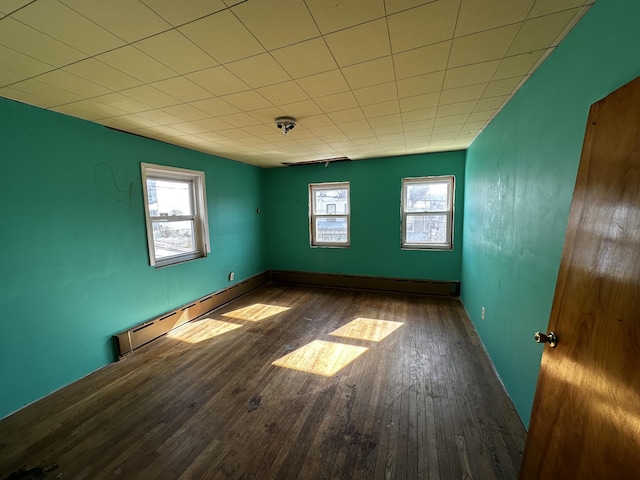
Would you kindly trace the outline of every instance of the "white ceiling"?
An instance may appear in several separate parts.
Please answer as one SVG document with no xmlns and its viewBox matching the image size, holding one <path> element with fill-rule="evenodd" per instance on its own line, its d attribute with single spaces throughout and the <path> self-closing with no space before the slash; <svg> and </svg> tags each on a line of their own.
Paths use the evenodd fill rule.
<svg viewBox="0 0 640 480">
<path fill-rule="evenodd" d="M 465 149 L 595 0 L 108 0 L 0 0 L 0 96 L 9 98 L 165 142 L 260 166 L 278 166 L 283 162 L 309 161 L 344 156 L 354 159 Z M 274 118 L 285 115 L 297 118 L 297 126 L 286 137 L 276 128 Z"/>
</svg>

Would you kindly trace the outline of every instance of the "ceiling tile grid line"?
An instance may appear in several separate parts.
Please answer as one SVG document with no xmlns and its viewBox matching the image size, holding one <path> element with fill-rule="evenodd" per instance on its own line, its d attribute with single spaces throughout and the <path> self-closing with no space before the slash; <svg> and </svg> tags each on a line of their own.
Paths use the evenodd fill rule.
<svg viewBox="0 0 640 480">
<path fill-rule="evenodd" d="M 0 19 L 0 75 L 0 95 L 158 140 L 262 166 L 279 166 L 281 161 L 306 161 L 347 154 L 355 159 L 466 148 L 536 69 L 594 2 L 581 0 L 527 0 L 506 4 L 502 0 L 462 1 L 353 0 L 336 4 L 320 0 L 286 0 L 287 15 L 282 15 L 283 0 L 246 1 L 236 4 L 221 1 L 115 0 L 108 7 L 96 0 L 38 0 L 25 3 Z M 296 117 L 299 126 L 285 137 L 276 129 L 273 118 L 284 115 Z"/>
</svg>

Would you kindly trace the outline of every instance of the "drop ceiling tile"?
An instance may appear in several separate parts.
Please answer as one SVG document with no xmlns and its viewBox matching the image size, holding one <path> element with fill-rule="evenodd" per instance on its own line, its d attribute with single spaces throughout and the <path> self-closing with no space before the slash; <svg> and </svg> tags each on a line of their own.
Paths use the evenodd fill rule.
<svg viewBox="0 0 640 480">
<path fill-rule="evenodd" d="M 457 37 L 488 30 L 502 26 L 512 24 L 519 23 L 525 20 L 535 0 L 519 0 L 515 2 L 511 0 L 474 0 L 462 2 L 455 31 L 455 36 Z"/>
<path fill-rule="evenodd" d="M 388 83 L 382 84 L 355 90 L 352 92 L 356 98 L 360 106 L 364 106 L 394 100 L 398 98 L 398 93 L 395 82 L 390 82 Z"/>
<path fill-rule="evenodd" d="M 337 126 L 342 130 L 344 124 L 356 121 L 362 121 L 364 125 L 368 127 L 368 123 L 367 123 L 363 114 L 360 108 L 352 108 L 328 113 L 328 115 Z"/>
<path fill-rule="evenodd" d="M 125 45 L 123 41 L 65 5 L 55 0 L 40 0 L 30 4 L 13 14 L 12 17 L 63 43 L 89 55 L 93 55 Z"/>
<path fill-rule="evenodd" d="M 272 125 L 276 128 L 275 125 L 274 120 L 276 117 L 288 115 L 291 116 L 290 114 L 286 113 L 279 107 L 272 106 L 270 107 L 264 108 L 250 111 L 249 114 L 258 120 L 265 124 Z"/>
<path fill-rule="evenodd" d="M 8 86 L 6 87 L 0 88 L 0 97 L 10 98 L 26 104 L 38 106 L 44 108 L 50 108 L 60 104 L 59 102 L 51 98 L 46 98 L 42 96 L 33 94 L 33 93 L 17 89 L 12 86 Z"/>
<path fill-rule="evenodd" d="M 163 110 L 158 109 L 156 110 L 152 110 L 141 112 L 140 111 L 138 115 L 141 117 L 154 122 L 159 125 L 169 125 L 174 124 L 183 123 L 182 119 L 176 116 L 172 115 L 168 113 Z"/>
<path fill-rule="evenodd" d="M 498 80 L 518 76 L 522 76 L 530 73 L 535 65 L 541 60 L 546 51 L 545 49 L 505 58 L 501 60 L 498 68 L 491 80 Z"/>
<path fill-rule="evenodd" d="M 476 106 L 478 102 L 474 100 L 473 101 L 457 103 L 446 105 L 439 106 L 437 112 L 438 117 L 442 117 L 451 116 L 455 115 L 468 114 L 472 112 Z"/>
<path fill-rule="evenodd" d="M 318 36 L 319 32 L 303 0 L 260 0 L 239 4 L 231 10 L 267 50 L 271 50 L 310 39 Z"/>
<path fill-rule="evenodd" d="M 84 100 L 70 104 L 74 107 L 97 115 L 97 118 L 103 118 L 115 116 L 119 116 L 131 113 L 119 108 L 114 105 L 108 104 L 109 98 L 105 99 L 102 97 L 97 97 L 103 101 L 98 101 L 98 99 L 90 99 Z"/>
<path fill-rule="evenodd" d="M 482 111 L 479 111 L 471 113 L 467 121 L 470 122 L 481 121 L 485 121 L 492 118 L 497 112 L 497 110 L 486 110 Z"/>
<path fill-rule="evenodd" d="M 74 103 L 53 107 L 51 110 L 64 114 L 72 116 L 90 121 L 95 121 L 99 119 L 105 117 L 103 113 L 94 112 L 76 107 L 78 106 Z"/>
<path fill-rule="evenodd" d="M 313 16 L 313 18 L 323 34 L 329 33 L 380 18 L 385 15 L 384 0 L 353 0 L 345 2 L 328 2 L 325 0 L 306 0 L 306 3 Z"/>
<path fill-rule="evenodd" d="M 298 79 L 297 82 L 305 91 L 309 95 L 313 98 L 323 96 L 345 92 L 349 91 L 349 87 L 344 78 L 340 70 L 333 70 L 333 71 L 316 74 L 311 76 Z"/>
<path fill-rule="evenodd" d="M 36 98 L 40 98 L 44 100 L 46 104 L 42 106 L 48 107 L 82 100 L 82 96 L 65 89 L 42 82 L 36 79 L 28 79 L 12 85 L 11 88 L 23 92 Z"/>
<path fill-rule="evenodd" d="M 267 53 L 230 63 L 226 65 L 229 70 L 246 83 L 253 88 L 257 88 L 290 80 L 289 74 Z"/>
<path fill-rule="evenodd" d="M 262 124 L 258 124 L 250 126 L 244 127 L 243 128 L 244 131 L 252 135 L 267 135 L 273 133 L 273 127 Z M 299 132 L 298 126 L 296 126 L 296 134 L 300 133 Z"/>
<path fill-rule="evenodd" d="M 316 136 L 326 136 L 340 134 L 343 132 L 334 124 L 332 123 L 329 125 L 323 126 L 315 128 L 313 130 Z"/>
<path fill-rule="evenodd" d="M 126 113 L 137 113 L 146 111 L 151 109 L 151 107 L 144 103 L 128 97 L 119 93 L 112 93 L 110 94 L 95 98 L 96 101 L 109 107 L 113 107 Z"/>
<path fill-rule="evenodd" d="M 487 62 L 484 62 L 466 66 L 448 69 L 445 75 L 443 88 L 448 89 L 466 86 L 481 83 L 485 83 L 491 80 L 500 63 L 500 59 Z"/>
<path fill-rule="evenodd" d="M 168 30 L 171 26 L 144 4 L 136 0 L 111 0 L 107 2 L 103 1 L 71 0 L 60 0 L 74 10 L 127 42 L 132 42 Z"/>
<path fill-rule="evenodd" d="M 393 101 L 382 102 L 364 106 L 361 107 L 363 112 L 368 119 L 374 119 L 380 117 L 384 117 L 388 118 L 391 114 L 397 114 L 400 112 L 400 108 L 399 104 L 397 100 L 391 100 Z"/>
<path fill-rule="evenodd" d="M 0 45 L 0 65 L 7 70 L 19 75 L 21 78 L 34 76 L 53 69 L 54 68 L 50 65 L 11 49 Z"/>
<path fill-rule="evenodd" d="M 4 46 L 53 66 L 62 66 L 80 60 L 87 55 L 69 46 L 19 22 L 11 17 L 6 17 L 2 19 L 2 28 L 0 28 L 0 44 Z"/>
<path fill-rule="evenodd" d="M 386 56 L 379 59 L 369 61 L 343 68 L 342 72 L 352 90 L 394 81 L 395 75 L 393 61 L 391 56 Z"/>
<path fill-rule="evenodd" d="M 207 129 L 212 132 L 215 132 L 227 129 L 229 128 L 229 124 L 223 121 L 218 118 L 211 118 L 207 119 L 199 120 L 192 122 Z M 198 134 L 200 137 L 215 141 L 219 140 L 221 138 L 217 135 L 202 134 Z"/>
<path fill-rule="evenodd" d="M 0 87 L 5 86 L 27 79 L 28 77 L 27 75 L 23 75 L 12 71 L 7 70 L 3 68 L 2 64 L 0 64 Z"/>
<path fill-rule="evenodd" d="M 432 128 L 432 140 L 436 136 L 445 135 L 450 136 L 447 134 L 456 133 L 456 134 L 462 130 L 462 124 L 455 124 L 457 125 L 452 125 L 437 127 Z M 444 136 L 439 138 L 445 138 Z"/>
<path fill-rule="evenodd" d="M 481 98 L 486 98 L 509 95 L 514 92 L 514 91 L 526 77 L 522 76 L 523 77 L 517 77 L 489 82 Z"/>
<path fill-rule="evenodd" d="M 554 13 L 578 7 L 591 3 L 596 0 L 537 0 L 530 12 L 528 18 L 533 18 Z"/>
<path fill-rule="evenodd" d="M 46 73 L 38 77 L 38 81 L 42 82 L 54 87 L 71 92 L 85 98 L 98 96 L 110 93 L 111 90 L 60 69 Z"/>
<path fill-rule="evenodd" d="M 336 69 L 337 65 L 323 38 L 316 38 L 270 52 L 276 60 L 288 73 L 293 78 L 298 78 Z"/>
<path fill-rule="evenodd" d="M 210 98 L 202 101 L 192 102 L 190 105 L 207 114 L 211 116 L 220 116 L 233 113 L 236 113 L 240 111 L 238 108 L 231 105 L 223 100 L 219 98 Z"/>
<path fill-rule="evenodd" d="M 381 19 L 372 21 L 368 23 L 330 34 L 324 37 L 331 51 L 339 66 L 343 67 L 370 60 L 381 57 L 387 56 L 391 53 L 386 21 L 385 19 Z"/>
<path fill-rule="evenodd" d="M 137 132 L 145 132 L 146 135 L 152 138 L 178 137 L 186 135 L 185 133 L 170 126 L 166 125 L 159 125 L 138 130 Z"/>
<path fill-rule="evenodd" d="M 460 125 L 464 124 L 467 120 L 470 114 L 459 114 L 461 115 L 444 116 L 440 116 L 436 117 L 434 124 L 434 128 L 436 127 L 440 127 L 454 125 Z"/>
<path fill-rule="evenodd" d="M 181 34 L 176 29 L 171 31 L 154 36 L 137 42 L 134 46 L 159 62 L 179 73 L 184 74 L 216 66 L 217 62 L 206 53 Z"/>
<path fill-rule="evenodd" d="M 34 0 L 0 0 L 0 11 L 1 11 L 8 15 L 14 12 L 24 6 L 32 2 Z"/>
<path fill-rule="evenodd" d="M 507 52 L 507 55 L 515 55 L 546 48 L 550 46 L 555 46 L 560 36 L 576 15 L 582 9 L 575 9 L 525 21 Z"/>
<path fill-rule="evenodd" d="M 185 35 L 203 50 L 212 56 L 218 62 L 223 64 L 240 59 L 263 53 L 264 49 L 244 25 L 229 11 L 225 10 L 181 27 L 178 30 Z"/>
<path fill-rule="evenodd" d="M 308 128 L 322 127 L 323 126 L 333 125 L 332 120 L 325 114 L 316 115 L 305 117 L 304 121 L 304 125 Z"/>
<path fill-rule="evenodd" d="M 271 106 L 270 102 L 256 92 L 254 91 L 247 91 L 220 97 L 226 102 L 242 111 L 247 111 L 256 110 L 264 108 L 268 108 Z"/>
<path fill-rule="evenodd" d="M 117 91 L 133 87 L 141 84 L 140 81 L 112 67 L 93 58 L 90 58 L 64 67 L 64 71 L 68 72 L 83 78 L 92 82 Z"/>
<path fill-rule="evenodd" d="M 100 55 L 94 58 L 120 71 L 145 83 L 149 83 L 171 77 L 176 76 L 176 72 L 150 57 L 132 46 L 126 46 Z"/>
<path fill-rule="evenodd" d="M 372 118 L 367 116 L 369 124 L 375 129 L 376 128 L 384 127 L 393 125 L 397 124 L 401 124 L 401 115 L 398 113 L 394 114 L 376 117 Z"/>
<path fill-rule="evenodd" d="M 153 83 L 151 86 L 177 98 L 183 102 L 187 103 L 206 99 L 212 97 L 211 93 L 193 82 L 184 77 L 175 77 Z"/>
<path fill-rule="evenodd" d="M 453 37 L 454 30 L 459 7 L 460 0 L 439 0 L 388 17 L 389 33 L 393 54 L 447 40 Z"/>
<path fill-rule="evenodd" d="M 482 128 L 486 125 L 487 121 L 483 120 L 484 121 L 480 121 L 468 122 L 463 125 L 463 131 L 474 130 L 478 130 Z"/>
<path fill-rule="evenodd" d="M 288 104 L 309 99 L 308 95 L 293 81 L 289 81 L 257 89 L 257 92 L 273 104 L 276 105 L 281 105 Z"/>
<path fill-rule="evenodd" d="M 496 110 L 500 108 L 510 96 L 495 96 L 495 97 L 479 100 L 473 110 L 475 112 L 487 110 Z"/>
<path fill-rule="evenodd" d="M 166 21 L 175 27 L 225 9 L 227 7 L 222 0 L 181 0 L 179 3 L 174 0 L 142 0 L 146 5 L 157 13 Z"/>
<path fill-rule="evenodd" d="M 442 89 L 445 73 L 444 71 L 440 71 L 432 73 L 425 74 L 400 80 L 397 83 L 397 89 L 399 97 L 404 98 L 438 91 Z"/>
<path fill-rule="evenodd" d="M 410 97 L 399 99 L 401 112 L 408 112 L 408 111 L 425 109 L 431 107 L 436 107 L 438 104 L 440 96 L 440 92 L 431 93 Z"/>
<path fill-rule="evenodd" d="M 175 116 L 187 122 L 191 122 L 197 120 L 201 120 L 209 117 L 210 115 L 201 110 L 190 105 L 184 104 L 163 108 L 163 111 L 167 113 Z M 217 99 L 211 99 L 214 100 L 219 100 Z"/>
<path fill-rule="evenodd" d="M 440 105 L 445 105 L 455 103 L 465 102 L 479 99 L 482 95 L 487 85 L 486 83 L 484 84 L 480 84 L 441 91 Z"/>
<path fill-rule="evenodd" d="M 519 25 L 512 25 L 462 37 L 456 38 L 453 42 L 449 64 L 449 68 L 451 68 L 499 59 L 503 58 L 521 26 Z"/>
<path fill-rule="evenodd" d="M 428 131 L 429 135 L 434 124 L 435 120 L 434 118 L 428 118 L 430 119 L 416 120 L 417 121 L 403 123 L 403 132 L 415 132 L 417 131 L 425 133 Z"/>
<path fill-rule="evenodd" d="M 341 93 L 315 98 L 315 103 L 326 113 L 352 108 L 358 107 L 358 104 L 355 98 L 351 92 L 345 92 Z"/>
<path fill-rule="evenodd" d="M 376 136 L 390 135 L 394 134 L 403 133 L 403 129 L 401 124 L 395 124 L 395 125 L 373 128 L 373 130 Z"/>
<path fill-rule="evenodd" d="M 401 79 L 443 70 L 446 68 L 452 43 L 451 41 L 447 41 L 411 50 L 405 52 L 394 54 L 393 59 L 396 77 L 397 79 Z"/>
<path fill-rule="evenodd" d="M 348 139 L 351 141 L 361 140 L 367 138 L 376 138 L 376 135 L 373 130 L 369 129 L 363 129 L 365 130 L 350 131 L 346 131 L 345 133 Z M 350 145 L 345 145 L 346 148 Z"/>
<path fill-rule="evenodd" d="M 142 102 L 154 108 L 161 108 L 170 106 L 180 104 L 180 100 L 150 85 L 141 85 L 130 89 L 123 90 L 119 92 L 128 97 Z"/>
<path fill-rule="evenodd" d="M 186 75 L 187 78 L 217 96 L 221 96 L 249 90 L 251 88 L 231 72 L 225 66 L 219 66 L 196 72 L 191 73 Z"/>
<path fill-rule="evenodd" d="M 123 116 L 113 117 L 102 122 L 103 124 L 123 129 L 136 129 L 152 127 L 158 125 L 157 123 L 149 119 L 143 117 L 137 114 L 128 114 Z"/>
<path fill-rule="evenodd" d="M 220 117 L 218 119 L 229 124 L 229 126 L 237 127 L 239 128 L 253 126 L 261 124 L 257 119 L 245 113 L 241 113 L 237 113 Z M 250 134 L 242 132 L 244 137 Z"/>
<path fill-rule="evenodd" d="M 437 111 L 437 107 L 408 111 L 402 113 L 401 115 L 403 123 L 406 123 L 435 118 Z"/>
<path fill-rule="evenodd" d="M 307 117 L 322 114 L 323 112 L 319 106 L 315 102 L 311 100 L 303 100 L 305 101 L 296 102 L 289 104 L 285 104 L 278 107 L 286 114 L 284 115 L 292 116 L 298 119 L 307 118 Z M 254 116 L 254 111 L 250 113 Z"/>
<path fill-rule="evenodd" d="M 330 118 L 336 116 L 338 119 L 336 122 L 340 131 L 344 133 L 368 130 L 370 131 L 370 137 L 373 133 L 367 120 L 357 111 L 358 109 L 344 111 L 338 112 L 330 114 Z M 339 115 L 346 114 L 343 120 L 339 119 Z M 353 111 L 353 114 L 349 113 Z"/>
</svg>

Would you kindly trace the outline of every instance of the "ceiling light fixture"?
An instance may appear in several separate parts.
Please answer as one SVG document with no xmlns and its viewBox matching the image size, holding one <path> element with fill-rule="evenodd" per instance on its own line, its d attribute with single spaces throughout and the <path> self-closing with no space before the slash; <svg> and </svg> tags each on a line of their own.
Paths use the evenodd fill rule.
<svg viewBox="0 0 640 480">
<path fill-rule="evenodd" d="M 284 135 L 287 135 L 289 131 L 293 129 L 296 125 L 296 119 L 292 117 L 285 116 L 279 117 L 275 119 L 276 126 L 281 129 Z"/>
</svg>

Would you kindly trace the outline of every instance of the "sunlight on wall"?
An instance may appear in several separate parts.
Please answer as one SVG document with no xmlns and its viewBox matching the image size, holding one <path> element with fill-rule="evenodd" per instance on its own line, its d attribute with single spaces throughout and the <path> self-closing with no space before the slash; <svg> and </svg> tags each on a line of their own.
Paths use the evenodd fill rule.
<svg viewBox="0 0 640 480">
<path fill-rule="evenodd" d="M 237 319 L 257 322 L 273 316 L 283 312 L 289 310 L 289 307 L 284 307 L 280 306 L 257 303 L 252 305 L 221 314 L 223 316 Z"/>
<path fill-rule="evenodd" d="M 179 328 L 167 333 L 167 337 L 192 344 L 196 344 L 242 327 L 242 325 L 238 324 L 230 323 L 219 320 L 206 318 L 195 322 L 191 322 L 185 325 L 193 328 Z"/>
<path fill-rule="evenodd" d="M 304 372 L 326 376 L 332 376 L 352 362 L 368 350 L 369 348 L 319 340 L 314 341 L 288 354 L 273 362 L 272 365 L 288 368 Z"/>
<path fill-rule="evenodd" d="M 330 333 L 330 335 L 335 336 L 357 339 L 369 341 L 379 342 L 383 340 L 389 335 L 402 326 L 404 322 L 397 322 L 359 317 L 347 324 Z"/>
</svg>

